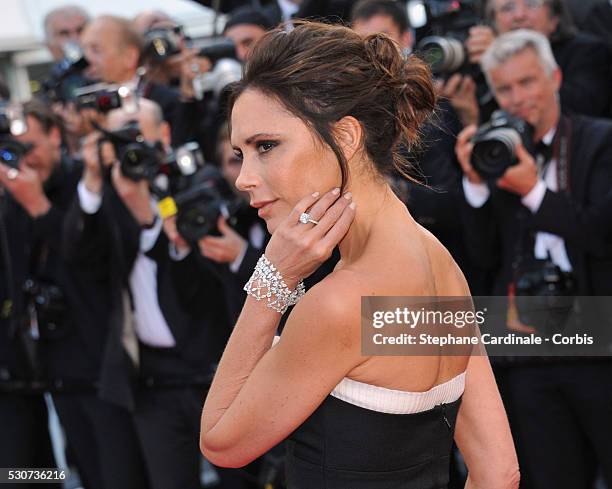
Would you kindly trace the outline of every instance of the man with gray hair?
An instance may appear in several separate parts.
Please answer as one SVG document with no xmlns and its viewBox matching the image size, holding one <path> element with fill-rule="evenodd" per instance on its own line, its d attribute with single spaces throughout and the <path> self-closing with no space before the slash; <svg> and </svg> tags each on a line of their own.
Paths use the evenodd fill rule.
<svg viewBox="0 0 612 489">
<path fill-rule="evenodd" d="M 508 296 L 509 308 L 515 307 L 522 331 L 539 332 L 524 320 L 514 296 L 526 271 L 544 277 L 539 271 L 554 270 L 560 281 L 554 286 L 583 306 L 578 319 L 586 326 L 611 328 L 609 305 L 591 302 L 586 309 L 584 296 L 612 296 L 612 128 L 612 121 L 581 116 L 563 116 L 559 93 L 562 77 L 546 37 L 534 31 L 516 30 L 499 36 L 484 54 L 481 63 L 489 84 L 501 109 L 533 125 L 533 156 L 519 141 L 515 146 L 515 160 L 499 178 L 484 177 L 482 169 L 474 169 L 472 155 L 476 126 L 468 126 L 459 134 L 455 150 L 463 172 L 464 207 L 463 212 L 469 249 L 475 262 L 488 269 L 494 277 L 493 295 Z M 608 483 L 612 487 L 612 417 L 610 413 L 610 393 L 612 389 L 612 363 L 609 357 L 559 357 L 518 362 L 496 371 L 516 440 L 522 476 L 530 489 L 591 489 L 598 463 Z"/>
<path fill-rule="evenodd" d="M 73 42 L 80 45 L 80 38 L 81 34 L 90 20 L 89 14 L 81 7 L 74 5 L 68 5 L 56 8 L 47 13 L 43 22 L 46 44 L 53 57 L 54 61 L 59 61 L 64 58 L 64 45 L 68 42 Z"/>
</svg>

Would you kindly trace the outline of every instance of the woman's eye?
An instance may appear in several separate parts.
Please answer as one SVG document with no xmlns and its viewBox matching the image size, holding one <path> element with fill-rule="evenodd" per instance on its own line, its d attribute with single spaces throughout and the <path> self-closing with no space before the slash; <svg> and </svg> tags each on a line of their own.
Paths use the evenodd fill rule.
<svg viewBox="0 0 612 489">
<path fill-rule="evenodd" d="M 276 146 L 276 143 L 268 141 L 263 141 L 259 143 L 258 142 L 257 146 L 260 153 L 265 153 L 269 151 L 274 147 Z"/>
<path fill-rule="evenodd" d="M 242 161 L 243 157 L 242 152 L 240 151 L 234 151 L 234 158 L 240 160 L 238 161 Z"/>
</svg>

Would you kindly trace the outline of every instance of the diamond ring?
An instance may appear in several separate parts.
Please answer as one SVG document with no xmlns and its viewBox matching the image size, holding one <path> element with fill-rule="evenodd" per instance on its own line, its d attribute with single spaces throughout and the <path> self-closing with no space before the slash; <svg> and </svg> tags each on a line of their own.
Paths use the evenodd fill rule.
<svg viewBox="0 0 612 489">
<path fill-rule="evenodd" d="M 19 171 L 18 170 L 14 168 L 10 168 L 6 173 L 8 180 L 14 180 L 18 177 L 19 173 Z"/>
<path fill-rule="evenodd" d="M 302 213 L 299 218 L 299 222 L 305 224 L 310 223 L 308 222 L 315 224 L 315 225 L 319 223 L 319 222 L 311 218 L 311 215 L 307 213 Z"/>
</svg>

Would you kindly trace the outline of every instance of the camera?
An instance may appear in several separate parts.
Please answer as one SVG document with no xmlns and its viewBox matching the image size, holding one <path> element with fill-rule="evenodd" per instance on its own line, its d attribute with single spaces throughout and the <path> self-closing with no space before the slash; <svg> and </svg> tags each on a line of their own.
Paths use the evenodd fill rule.
<svg viewBox="0 0 612 489">
<path fill-rule="evenodd" d="M 36 310 L 39 332 L 42 338 L 52 338 L 61 335 L 65 328 L 65 320 L 67 312 L 65 297 L 61 289 L 56 285 L 51 283 L 41 282 L 30 278 L 25 281 L 23 287 L 23 291 Z"/>
<path fill-rule="evenodd" d="M 25 144 L 18 141 L 13 137 L 24 134 L 27 130 L 27 123 L 20 106 L 4 103 L 0 103 L 0 162 L 13 168 L 17 168 L 22 157 L 32 148 L 32 144 Z"/>
<path fill-rule="evenodd" d="M 52 102 L 66 102 L 73 99 L 75 90 L 91 83 L 82 73 L 90 65 L 85 57 L 81 48 L 76 42 L 68 42 L 63 46 L 64 57 L 61 61 L 54 65 L 52 69 L 49 77 L 42 85 L 42 90 Z"/>
<path fill-rule="evenodd" d="M 107 113 L 112 110 L 121 108 L 128 113 L 134 113 L 138 111 L 138 106 L 137 97 L 133 90 L 127 85 L 118 85 L 102 83 L 92 84 L 75 90 L 74 94 L 76 101 L 76 106 L 78 110 L 87 109 L 93 109 L 102 113 Z"/>
<path fill-rule="evenodd" d="M 208 37 L 190 41 L 190 46 L 198 49 L 197 57 L 205 57 L 209 59 L 213 65 L 218 61 L 225 58 L 229 58 L 236 59 L 236 55 L 235 46 L 232 40 L 222 37 Z"/>
<path fill-rule="evenodd" d="M 160 196 L 174 195 L 185 189 L 189 184 L 190 180 L 204 165 L 204 158 L 197 142 L 188 142 L 172 151 L 161 164 L 154 182 L 154 192 Z"/>
<path fill-rule="evenodd" d="M 181 49 L 181 41 L 184 37 L 182 26 L 174 26 L 172 27 L 162 27 L 152 29 L 145 33 L 145 43 L 143 51 L 143 57 L 153 63 L 160 63 L 172 56 L 180 53 Z"/>
<path fill-rule="evenodd" d="M 481 22 L 480 9 L 480 2 L 476 0 L 409 0 L 407 7 L 410 24 L 416 29 L 417 37 L 416 50 L 430 66 L 434 74 L 441 75 L 448 75 L 460 71 L 468 71 L 470 67 L 468 56 L 464 44 L 469 35 L 469 29 Z"/>
<path fill-rule="evenodd" d="M 207 235 L 219 235 L 217 224 L 218 219 L 221 214 L 232 224 L 232 218 L 241 205 L 241 201 L 234 194 L 218 168 L 210 164 L 205 166 L 191 177 L 188 185 L 174 196 L 174 200 L 177 210 L 176 224 L 178 232 L 186 241 L 193 243 Z"/>
<path fill-rule="evenodd" d="M 473 147 L 471 163 L 477 173 L 486 180 L 493 180 L 502 176 L 508 167 L 515 165 L 518 161 L 516 155 L 516 147 L 520 143 L 529 151 L 533 151 L 533 127 L 522 119 L 515 117 L 504 111 L 498 110 L 493 113 L 490 120 L 479 128 L 472 139 Z"/>
<path fill-rule="evenodd" d="M 565 272 L 550 259 L 539 259 L 522 257 L 514 265 L 514 276 L 515 302 L 520 320 L 525 324 L 535 327 L 539 332 L 549 336 L 562 331 L 574 309 L 576 288 L 574 276 L 569 272 Z"/>
<path fill-rule="evenodd" d="M 121 173 L 127 178 L 134 181 L 146 180 L 153 181 L 165 156 L 161 143 L 150 143 L 144 140 L 137 122 L 132 121 L 115 131 L 107 131 L 103 130 L 104 138 L 99 142 L 108 141 L 113 145 L 116 156 L 120 164 Z"/>
</svg>

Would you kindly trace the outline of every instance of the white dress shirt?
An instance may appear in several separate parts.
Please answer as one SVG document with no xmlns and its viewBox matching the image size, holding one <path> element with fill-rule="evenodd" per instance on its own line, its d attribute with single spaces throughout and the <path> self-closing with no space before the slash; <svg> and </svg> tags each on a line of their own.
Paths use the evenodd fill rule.
<svg viewBox="0 0 612 489">
<path fill-rule="evenodd" d="M 534 256 L 539 259 L 546 259 L 549 253 L 553 262 L 566 272 L 572 271 L 572 267 L 568 257 L 564 241 L 560 236 L 545 232 L 537 232 L 535 237 Z M 557 159 L 552 159 L 530 192 L 521 198 L 521 203 L 533 213 L 537 212 L 544 198 L 547 188 L 555 193 L 558 189 L 557 174 Z M 486 183 L 475 184 L 471 182 L 464 176 L 462 181 L 465 197 L 469 205 L 475 208 L 483 207 L 490 195 L 490 191 Z M 552 143 L 556 129 L 552 128 L 541 140 L 548 145 Z"/>
<path fill-rule="evenodd" d="M 162 220 L 158 218 L 153 228 L 140 231 L 140 249 L 130 274 L 129 281 L 133 301 L 135 329 L 139 340 L 146 345 L 153 347 L 173 347 L 176 343 L 169 326 L 166 321 L 160 308 L 157 293 L 157 263 L 144 254 L 152 249 L 160 234 L 162 227 Z M 77 188 L 81 209 L 88 214 L 94 214 L 99 210 L 102 200 L 102 196 L 89 191 L 81 180 Z M 156 209 L 153 201 L 152 206 Z"/>
</svg>

